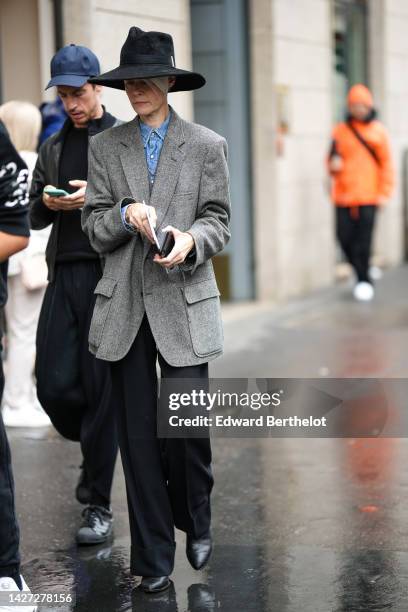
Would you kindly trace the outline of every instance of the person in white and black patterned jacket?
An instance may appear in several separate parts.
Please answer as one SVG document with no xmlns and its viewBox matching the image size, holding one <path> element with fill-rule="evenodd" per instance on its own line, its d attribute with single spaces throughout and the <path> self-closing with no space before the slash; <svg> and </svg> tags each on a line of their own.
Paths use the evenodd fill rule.
<svg viewBox="0 0 408 612">
<path fill-rule="evenodd" d="M 0 121 L 0 263 L 0 307 L 4 306 L 7 295 L 6 286 L 7 260 L 10 255 L 26 247 L 29 234 L 28 223 L 28 194 L 27 190 L 28 172 L 26 165 L 15 150 L 11 143 L 4 125 Z"/>
<path fill-rule="evenodd" d="M 7 261 L 9 257 L 27 246 L 29 237 L 27 184 L 28 172 L 26 166 L 14 148 L 2 123 L 0 121 L 0 311 L 4 307 L 7 297 Z M 2 418 L 0 413 L 0 594 L 18 590 L 30 591 L 20 573 L 19 530 L 16 518 L 13 477 L 12 472 L 10 450 Z M 4 384 L 4 378 L 0 357 L 0 402 Z M 27 612 L 36 610 L 35 606 L 26 606 L 21 609 Z M 1 346 L 1 330 L 0 332 L 0 348 Z"/>
</svg>

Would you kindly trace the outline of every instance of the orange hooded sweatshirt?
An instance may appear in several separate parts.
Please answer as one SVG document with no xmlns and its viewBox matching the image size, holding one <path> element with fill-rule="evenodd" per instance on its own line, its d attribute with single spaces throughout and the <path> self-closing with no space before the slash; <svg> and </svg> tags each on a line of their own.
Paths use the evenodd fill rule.
<svg viewBox="0 0 408 612">
<path fill-rule="evenodd" d="M 375 152 L 377 160 L 372 155 L 358 139 L 345 121 L 335 126 L 332 133 L 332 147 L 330 156 L 337 155 L 341 157 L 343 164 L 342 169 L 337 172 L 331 172 L 332 180 L 332 200 L 338 206 L 351 207 L 370 204 L 379 204 L 379 200 L 387 199 L 391 196 L 394 184 L 394 172 L 388 135 L 386 129 L 376 118 L 373 110 L 372 116 L 365 121 L 350 120 L 352 125 Z M 348 105 L 361 102 L 373 109 L 373 100 L 370 91 L 363 85 L 355 85 L 350 90 L 348 96 Z"/>
</svg>

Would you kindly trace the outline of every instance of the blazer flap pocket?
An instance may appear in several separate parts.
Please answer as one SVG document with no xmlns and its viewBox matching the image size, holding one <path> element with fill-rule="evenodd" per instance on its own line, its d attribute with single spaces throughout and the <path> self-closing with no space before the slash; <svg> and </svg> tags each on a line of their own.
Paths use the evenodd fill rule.
<svg viewBox="0 0 408 612">
<path fill-rule="evenodd" d="M 181 198 L 192 198 L 195 194 L 194 192 L 190 191 L 191 192 L 183 191 L 175 191 L 173 197 L 176 198 L 176 197 Z"/>
<path fill-rule="evenodd" d="M 107 297 L 111 297 L 113 293 L 115 287 L 117 283 L 117 279 L 108 278 L 106 277 L 102 277 L 96 286 L 94 293 L 100 295 Z"/>
<path fill-rule="evenodd" d="M 184 289 L 185 298 L 188 304 L 190 304 L 201 301 L 206 299 L 221 296 L 219 291 L 215 280 L 211 279 L 210 280 L 201 282 L 194 284 L 185 286 Z"/>
</svg>

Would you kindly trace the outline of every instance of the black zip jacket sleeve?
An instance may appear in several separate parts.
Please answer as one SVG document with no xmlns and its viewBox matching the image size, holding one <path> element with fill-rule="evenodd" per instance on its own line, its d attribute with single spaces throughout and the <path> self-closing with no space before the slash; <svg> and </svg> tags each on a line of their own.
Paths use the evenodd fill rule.
<svg viewBox="0 0 408 612">
<path fill-rule="evenodd" d="M 40 147 L 37 161 L 33 173 L 30 194 L 30 215 L 31 227 L 34 229 L 42 229 L 53 223 L 57 215 L 57 211 L 50 210 L 43 202 L 43 189 L 48 184 L 57 185 L 58 179 L 58 166 L 55 159 L 52 159 L 55 154 L 53 150 L 58 136 L 58 132 L 48 138 Z"/>
</svg>

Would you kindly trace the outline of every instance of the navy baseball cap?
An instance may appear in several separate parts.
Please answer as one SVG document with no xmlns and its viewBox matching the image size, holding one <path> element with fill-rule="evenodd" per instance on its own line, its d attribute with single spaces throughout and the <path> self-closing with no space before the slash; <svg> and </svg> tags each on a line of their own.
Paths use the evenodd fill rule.
<svg viewBox="0 0 408 612">
<path fill-rule="evenodd" d="M 51 78 L 45 90 L 53 86 L 63 85 L 76 87 L 80 87 L 86 83 L 90 77 L 94 77 L 100 74 L 100 68 L 99 61 L 95 54 L 87 47 L 70 44 L 60 49 L 53 57 L 51 61 Z"/>
</svg>

